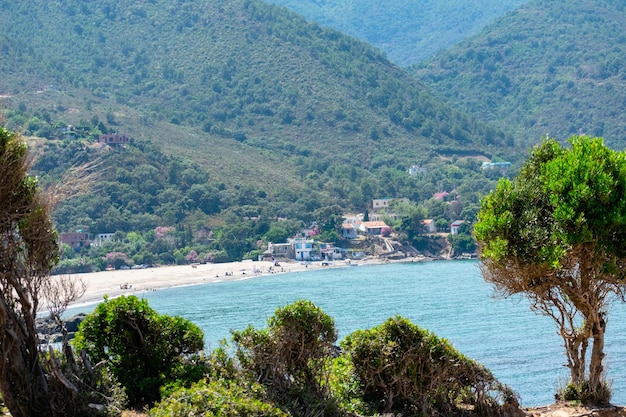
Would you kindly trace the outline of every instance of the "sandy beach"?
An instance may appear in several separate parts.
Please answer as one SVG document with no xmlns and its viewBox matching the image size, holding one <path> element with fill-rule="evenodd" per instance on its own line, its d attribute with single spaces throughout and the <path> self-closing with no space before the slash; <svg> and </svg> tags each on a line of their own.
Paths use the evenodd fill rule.
<svg viewBox="0 0 626 417">
<path fill-rule="evenodd" d="M 82 280 L 86 286 L 86 290 L 83 296 L 72 305 L 94 304 L 103 300 L 104 296 L 114 297 L 173 287 L 232 280 L 246 279 L 261 275 L 295 272 L 328 267 L 342 267 L 347 266 L 345 262 L 339 261 L 332 263 L 328 266 L 322 266 L 321 262 L 300 263 L 296 262 L 282 262 L 277 266 L 268 261 L 243 261 L 230 263 L 185 265 L 175 266 L 161 266 L 142 269 L 114 270 L 72 275 L 73 278 Z"/>
</svg>

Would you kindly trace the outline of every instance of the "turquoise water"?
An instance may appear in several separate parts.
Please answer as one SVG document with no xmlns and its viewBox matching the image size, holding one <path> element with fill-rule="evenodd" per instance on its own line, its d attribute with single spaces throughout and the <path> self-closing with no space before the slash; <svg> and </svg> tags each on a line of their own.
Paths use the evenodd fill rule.
<svg viewBox="0 0 626 417">
<path fill-rule="evenodd" d="M 553 403 L 553 393 L 568 379 L 561 339 L 556 333 L 556 326 L 550 319 L 531 312 L 526 300 L 493 298 L 493 289 L 484 282 L 475 261 L 447 261 L 351 267 L 257 277 L 243 280 L 174 288 L 137 294 L 148 299 L 151 306 L 160 313 L 183 316 L 203 328 L 208 349 L 216 348 L 220 339 L 229 338 L 231 329 L 242 330 L 250 324 L 262 329 L 275 309 L 299 299 L 311 300 L 334 318 L 340 339 L 354 330 L 370 328 L 395 315 L 400 315 L 450 341 L 458 350 L 488 367 L 496 377 L 520 394 L 522 405 L 528 407 Z M 613 404 L 626 404 L 626 305 L 617 304 L 611 309 L 607 326 L 606 361 L 609 380 L 613 381 Z"/>
</svg>

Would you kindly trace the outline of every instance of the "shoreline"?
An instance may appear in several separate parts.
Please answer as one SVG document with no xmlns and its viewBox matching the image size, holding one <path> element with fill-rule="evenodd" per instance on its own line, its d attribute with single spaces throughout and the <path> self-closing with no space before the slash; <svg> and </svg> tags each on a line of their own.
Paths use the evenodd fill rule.
<svg viewBox="0 0 626 417">
<path fill-rule="evenodd" d="M 277 267 L 270 261 L 241 261 L 225 263 L 159 266 L 142 269 L 112 270 L 71 275 L 71 277 L 81 281 L 85 284 L 86 290 L 82 297 L 69 304 L 68 308 L 90 305 L 95 305 L 103 301 L 104 297 L 113 298 L 123 295 L 132 295 L 169 288 L 247 279 L 275 274 L 294 273 L 312 270 L 352 267 L 356 266 L 379 265 L 390 263 L 400 263 L 421 262 L 429 260 L 428 258 L 405 258 L 398 260 L 388 260 L 376 258 L 369 258 L 364 260 L 354 261 L 331 261 L 324 265 L 319 261 L 300 262 L 292 261 L 281 261 Z M 42 312 L 47 309 L 43 305 Z"/>
</svg>

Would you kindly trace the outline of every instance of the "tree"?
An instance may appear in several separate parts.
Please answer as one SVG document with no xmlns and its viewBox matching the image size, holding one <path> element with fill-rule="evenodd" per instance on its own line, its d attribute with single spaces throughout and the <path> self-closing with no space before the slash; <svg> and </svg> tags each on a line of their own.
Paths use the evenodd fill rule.
<svg viewBox="0 0 626 417">
<path fill-rule="evenodd" d="M 125 388 L 129 400 L 132 405 L 142 405 L 149 404 L 159 399 L 159 389 L 162 385 L 175 379 L 177 367 L 182 364 L 185 356 L 199 352 L 204 346 L 202 330 L 186 319 L 157 314 L 148 304 L 147 300 L 141 300 L 134 296 L 122 296 L 112 300 L 106 300 L 96 307 L 95 311 L 87 316 L 80 326 L 74 342 L 77 349 L 84 349 L 93 362 L 105 361 L 106 366 Z"/>
<path fill-rule="evenodd" d="M 474 233 L 478 243 L 484 277 L 504 296 L 522 294 L 529 298 L 533 309 L 555 320 L 564 342 L 570 375 L 570 390 L 578 399 L 592 403 L 606 403 L 610 398 L 610 392 L 603 378 L 604 342 L 608 304 L 617 297 L 623 300 L 626 287 L 626 158 L 624 153 L 611 150 L 598 138 L 575 136 L 570 139 L 571 149 L 562 148 L 555 140 L 547 140 L 535 148 L 514 180 L 501 179 L 493 192 L 483 199 Z M 591 341 L 591 356 L 586 354 Z M 586 370 L 586 357 L 590 364 Z"/>
<path fill-rule="evenodd" d="M 53 228 L 50 215 L 52 199 L 38 188 L 37 180 L 27 174 L 29 168 L 27 146 L 19 135 L 0 127 L 0 222 L 0 356 L 0 389 L 4 402 L 13 417 L 77 415 L 88 415 L 89 411 L 83 401 L 82 391 L 64 375 L 54 353 L 51 349 L 47 358 L 39 348 L 35 320 L 41 302 L 44 298 L 53 316 L 58 319 L 67 305 L 83 293 L 69 280 L 53 281 L 49 273 L 58 259 L 59 250 L 56 233 Z M 70 350 L 66 360 L 72 363 L 73 357 Z M 73 367 L 78 375 L 78 366 Z"/>
</svg>

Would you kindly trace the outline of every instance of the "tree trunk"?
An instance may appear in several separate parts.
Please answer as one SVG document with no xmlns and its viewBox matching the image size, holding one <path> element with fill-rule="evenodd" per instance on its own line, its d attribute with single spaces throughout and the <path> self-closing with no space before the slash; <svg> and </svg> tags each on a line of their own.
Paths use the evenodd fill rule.
<svg viewBox="0 0 626 417">
<path fill-rule="evenodd" d="M 39 361 L 33 362 L 22 356 L 22 352 L 15 352 L 14 350 L 10 352 L 3 352 L 5 355 L 5 360 L 0 369 L 3 375 L 0 379 L 0 389 L 3 401 L 10 412 L 12 417 L 53 416 L 52 410 L 50 408 L 51 402 L 49 396 L 49 388 Z"/>
<path fill-rule="evenodd" d="M 599 320 L 594 323 L 592 330 L 593 343 L 589 367 L 589 385 L 591 390 L 595 392 L 602 387 L 603 377 L 604 342 L 606 323 L 603 317 L 602 312 L 600 315 Z"/>
</svg>

